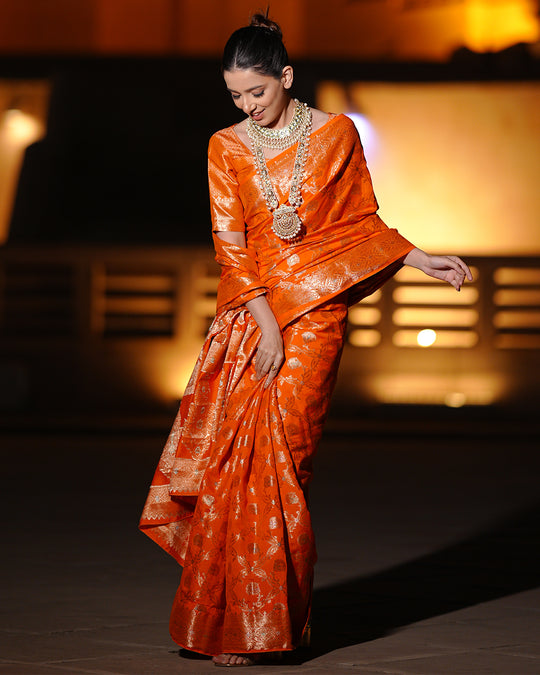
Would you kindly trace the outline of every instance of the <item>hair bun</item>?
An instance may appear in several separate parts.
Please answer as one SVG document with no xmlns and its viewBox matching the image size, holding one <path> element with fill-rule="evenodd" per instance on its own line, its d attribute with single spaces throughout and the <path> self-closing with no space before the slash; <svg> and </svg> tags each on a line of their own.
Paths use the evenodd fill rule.
<svg viewBox="0 0 540 675">
<path fill-rule="evenodd" d="M 268 18 L 267 14 L 257 13 L 251 17 L 250 26 L 258 28 L 263 28 L 276 33 L 279 38 L 282 39 L 282 33 L 281 29 L 277 23 L 273 21 Z"/>
</svg>

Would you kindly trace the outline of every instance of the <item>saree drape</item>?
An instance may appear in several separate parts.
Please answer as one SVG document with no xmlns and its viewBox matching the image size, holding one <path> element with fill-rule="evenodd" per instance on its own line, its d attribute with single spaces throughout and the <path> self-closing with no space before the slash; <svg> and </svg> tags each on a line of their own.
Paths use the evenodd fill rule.
<svg viewBox="0 0 540 675">
<path fill-rule="evenodd" d="M 227 243 L 214 234 L 216 258 L 223 269 L 218 290 L 217 314 L 205 341 L 153 479 L 139 526 L 184 567 L 171 615 L 171 636 L 183 647 L 206 654 L 260 652 L 292 649 L 299 644 L 310 610 L 312 579 L 316 553 L 307 500 L 307 488 L 312 476 L 312 462 L 322 431 L 345 337 L 347 306 L 376 289 L 400 267 L 403 257 L 414 247 L 381 221 L 358 135 L 350 119 L 333 115 L 325 125 L 312 134 L 299 214 L 304 225 L 301 238 L 293 242 L 283 242 L 271 231 L 271 216 L 262 197 L 251 153 L 230 127 L 212 136 L 209 149 L 209 177 L 213 231 L 245 231 L 246 248 Z M 244 304 L 264 293 L 282 328 L 286 361 L 268 389 L 255 376 L 253 362 L 261 332 Z M 294 146 L 267 163 L 280 203 L 286 202 L 295 150 Z"/>
</svg>

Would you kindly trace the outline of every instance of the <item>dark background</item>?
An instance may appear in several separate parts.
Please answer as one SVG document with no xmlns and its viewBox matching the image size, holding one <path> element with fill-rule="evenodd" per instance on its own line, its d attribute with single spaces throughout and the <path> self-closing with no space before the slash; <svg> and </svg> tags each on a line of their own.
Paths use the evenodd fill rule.
<svg viewBox="0 0 540 675">
<path fill-rule="evenodd" d="M 211 133 L 242 119 L 224 88 L 218 59 L 151 58 L 39 57 L 0 56 L 0 78 L 48 78 L 53 82 L 46 136 L 26 149 L 11 221 L 9 242 L 94 243 L 209 243 L 209 210 L 206 176 L 206 149 Z M 540 67 L 525 45 L 517 45 L 498 53 L 476 54 L 464 48 L 456 51 L 447 64 L 417 63 L 350 63 L 322 61 L 301 61 L 294 64 L 296 80 L 293 94 L 314 106 L 317 82 L 328 79 L 343 81 L 455 81 L 539 79 Z"/>
</svg>

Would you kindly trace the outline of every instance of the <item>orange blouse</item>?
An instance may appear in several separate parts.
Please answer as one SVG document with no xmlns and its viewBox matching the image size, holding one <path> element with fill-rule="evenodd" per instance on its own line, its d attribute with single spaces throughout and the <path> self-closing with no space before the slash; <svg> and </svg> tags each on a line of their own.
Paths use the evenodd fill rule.
<svg viewBox="0 0 540 675">
<path fill-rule="evenodd" d="M 243 304 L 254 297 L 265 293 L 282 328 L 302 314 L 349 289 L 349 304 L 353 304 L 374 291 L 396 272 L 406 254 L 414 247 L 394 229 L 389 229 L 376 213 L 378 206 L 358 133 L 352 121 L 344 115 L 331 115 L 327 122 L 311 134 L 304 181 L 301 187 L 303 203 L 297 211 L 304 226 L 302 236 L 293 242 L 284 242 L 271 230 L 272 216 L 265 202 L 252 153 L 238 137 L 232 126 L 213 134 L 209 146 L 209 183 L 213 231 L 245 231 L 247 249 L 227 243 L 215 235 L 216 257 L 222 268 L 222 277 L 218 292 L 218 313 Z M 287 200 L 297 146 L 293 146 L 267 162 L 269 173 L 280 204 Z"/>
</svg>

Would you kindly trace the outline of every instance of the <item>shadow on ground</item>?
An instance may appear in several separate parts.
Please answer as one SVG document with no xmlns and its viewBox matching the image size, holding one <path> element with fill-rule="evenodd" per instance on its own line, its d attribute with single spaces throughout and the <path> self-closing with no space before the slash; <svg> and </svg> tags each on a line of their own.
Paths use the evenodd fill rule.
<svg viewBox="0 0 540 675">
<path fill-rule="evenodd" d="M 313 601 L 312 644 L 317 646 L 299 656 L 299 662 L 305 661 L 331 651 L 382 637 L 405 625 L 537 587 L 540 583 L 540 557 L 538 551 L 540 528 L 540 503 L 534 507 L 520 512 L 489 530 L 449 547 L 370 576 L 357 578 L 316 590 Z"/>
</svg>

